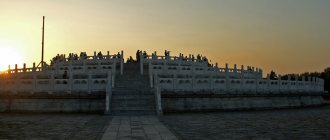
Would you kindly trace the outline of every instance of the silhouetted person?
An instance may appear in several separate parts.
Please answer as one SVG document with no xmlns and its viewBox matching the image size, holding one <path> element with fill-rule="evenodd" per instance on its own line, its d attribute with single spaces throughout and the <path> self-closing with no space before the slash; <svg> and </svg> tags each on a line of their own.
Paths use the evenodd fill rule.
<svg viewBox="0 0 330 140">
<path fill-rule="evenodd" d="M 101 59 L 103 58 L 103 55 L 101 51 L 98 53 L 98 58 Z"/>
<path fill-rule="evenodd" d="M 78 55 L 76 53 L 74 56 L 74 60 L 78 60 Z"/>
<path fill-rule="evenodd" d="M 201 57 L 199 53 L 197 56 L 197 59 L 198 61 L 201 60 Z"/>
<path fill-rule="evenodd" d="M 203 57 L 203 61 L 205 62 L 209 62 L 208 61 L 207 57 Z"/>
<path fill-rule="evenodd" d="M 140 60 L 140 50 L 137 50 L 136 55 L 136 59 L 138 63 Z"/>
<path fill-rule="evenodd" d="M 169 56 L 169 51 L 165 50 L 164 54 L 165 56 Z"/>
<path fill-rule="evenodd" d="M 121 58 L 121 56 L 119 52 L 117 54 L 117 58 Z"/>
<path fill-rule="evenodd" d="M 147 58 L 147 54 L 146 51 L 143 51 L 143 58 Z"/>
</svg>

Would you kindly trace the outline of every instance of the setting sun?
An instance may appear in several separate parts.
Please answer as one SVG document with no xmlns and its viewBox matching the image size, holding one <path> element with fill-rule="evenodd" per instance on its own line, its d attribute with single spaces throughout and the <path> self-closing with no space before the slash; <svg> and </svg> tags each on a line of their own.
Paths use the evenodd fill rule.
<svg viewBox="0 0 330 140">
<path fill-rule="evenodd" d="M 11 65 L 11 69 L 13 69 L 15 64 L 18 64 L 20 68 L 22 64 L 23 63 L 21 55 L 15 48 L 17 48 L 17 45 L 14 43 L 7 42 L 0 40 L 0 71 L 6 70 L 8 69 L 8 65 Z"/>
</svg>

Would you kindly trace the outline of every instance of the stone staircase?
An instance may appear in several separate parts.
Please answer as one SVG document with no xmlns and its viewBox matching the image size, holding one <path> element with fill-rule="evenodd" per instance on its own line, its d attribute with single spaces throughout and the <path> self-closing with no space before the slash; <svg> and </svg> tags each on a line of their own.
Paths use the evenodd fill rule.
<svg viewBox="0 0 330 140">
<path fill-rule="evenodd" d="M 140 76 L 140 68 L 138 63 L 125 63 L 124 66 L 124 75 L 116 75 L 115 87 L 112 92 L 111 103 L 110 111 L 112 115 L 156 115 L 156 109 L 155 96 L 153 91 L 150 87 L 148 75 Z"/>
</svg>

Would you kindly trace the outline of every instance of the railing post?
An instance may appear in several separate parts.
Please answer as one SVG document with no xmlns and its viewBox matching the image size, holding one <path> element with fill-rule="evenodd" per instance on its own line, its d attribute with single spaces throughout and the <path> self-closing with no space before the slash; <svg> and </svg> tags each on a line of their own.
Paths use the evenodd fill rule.
<svg viewBox="0 0 330 140">
<path fill-rule="evenodd" d="M 255 94 L 259 93 L 258 92 L 259 80 L 259 74 L 258 76 L 259 72 L 258 74 L 259 70 L 258 69 L 256 74 L 255 72 Z"/>
<path fill-rule="evenodd" d="M 320 89 L 322 93 L 325 89 L 324 88 L 324 79 L 321 79 L 321 86 Z"/>
<path fill-rule="evenodd" d="M 278 78 L 278 92 L 281 93 L 281 86 L 282 84 L 281 79 L 281 75 L 279 75 Z"/>
<path fill-rule="evenodd" d="M 8 64 L 8 74 L 11 74 L 10 64 L 9 66 Z"/>
<path fill-rule="evenodd" d="M 140 63 L 140 74 L 143 75 L 143 59 L 144 61 L 143 57 L 144 57 L 140 52 L 139 56 L 140 54 L 140 61 L 139 59 Z"/>
<path fill-rule="evenodd" d="M 161 87 L 157 86 L 156 89 L 156 97 L 155 95 L 157 103 L 157 108 L 156 106 L 157 110 L 157 115 L 161 116 L 162 115 L 163 115 L 162 107 L 161 102 Z"/>
<path fill-rule="evenodd" d="M 226 85 L 225 89 L 226 93 L 229 93 L 229 86 L 230 82 L 229 84 L 230 80 L 229 82 L 229 76 L 228 65 L 226 62 L 225 67 L 225 75 L 226 81 Z"/>
<path fill-rule="evenodd" d="M 154 86 L 154 79 L 153 81 L 154 75 L 152 74 L 149 75 L 150 81 L 150 87 L 153 88 Z"/>
<path fill-rule="evenodd" d="M 73 88 L 73 83 L 74 83 L 73 79 L 73 75 L 72 71 L 70 71 L 69 76 L 68 82 L 69 86 L 69 91 L 67 92 L 71 93 Z M 71 68 L 69 69 L 72 69 L 72 65 Z"/>
<path fill-rule="evenodd" d="M 196 75 L 192 74 L 191 81 L 191 87 L 190 87 L 192 91 L 195 91 L 195 85 L 194 87 L 195 83 L 195 76 Z M 174 79 L 173 80 L 174 82 Z M 173 83 L 173 82 L 172 81 L 172 83 Z"/>
<path fill-rule="evenodd" d="M 173 74 L 173 81 L 174 85 L 173 83 L 173 89 L 176 90 L 177 90 L 178 82 L 179 82 L 178 79 L 177 74 Z M 157 84 L 159 82 L 157 77 Z"/>
<path fill-rule="evenodd" d="M 309 75 L 307 78 L 308 88 L 308 92 L 312 91 L 311 90 L 311 86 L 312 88 L 311 83 L 311 77 Z"/>
<path fill-rule="evenodd" d="M 23 66 L 23 71 L 25 74 L 26 70 L 26 63 L 24 63 Z"/>
<path fill-rule="evenodd" d="M 303 92 L 305 92 L 305 76 L 302 76 L 302 78 L 301 82 L 302 86 L 300 86 L 300 90 Z"/>
<path fill-rule="evenodd" d="M 267 74 L 267 88 L 265 88 L 269 91 L 267 92 L 270 93 L 273 91 L 269 88 L 271 88 L 271 85 L 270 74 Z"/>
<path fill-rule="evenodd" d="M 209 90 L 213 92 L 215 91 L 214 88 L 213 79 L 213 75 L 214 77 L 213 73 L 211 73 L 208 71 L 207 73 L 209 74 L 206 74 L 210 76 L 207 78 L 209 84 L 208 85 Z"/>
<path fill-rule="evenodd" d="M 36 67 L 34 62 L 33 65 L 33 67 L 32 71 L 35 72 L 36 71 Z"/>
<path fill-rule="evenodd" d="M 317 85 L 316 78 L 317 77 L 313 77 L 313 84 L 314 82 L 313 87 L 313 92 L 317 91 L 316 90 Z"/>
<path fill-rule="evenodd" d="M 299 90 L 299 83 L 298 85 L 299 81 L 298 77 L 299 79 L 298 75 L 295 75 L 295 91 L 294 92 L 300 91 Z"/>
<path fill-rule="evenodd" d="M 123 67 L 124 61 L 124 54 L 122 50 L 121 52 L 121 59 L 120 57 L 121 61 L 121 75 L 123 75 L 123 71 L 124 67 L 123 69 L 124 65 Z"/>
<path fill-rule="evenodd" d="M 240 91 L 244 91 L 242 93 L 246 92 L 246 86 L 244 80 L 245 82 L 244 78 L 245 79 L 244 71 L 244 67 L 242 64 L 241 69 L 240 77 L 241 81 L 241 88 L 244 89 Z M 238 71 L 236 70 L 235 69 L 237 69 L 236 66 L 237 68 L 236 64 L 234 65 L 234 71 Z"/>
<path fill-rule="evenodd" d="M 110 70 L 108 73 L 107 81 L 106 92 L 105 107 L 105 114 L 110 114 L 110 107 L 111 103 L 110 105 L 112 93 L 112 75 Z"/>
<path fill-rule="evenodd" d="M 16 63 L 15 65 L 15 74 L 19 73 L 18 72 L 18 67 Z"/>
<path fill-rule="evenodd" d="M 109 60 L 110 58 L 110 52 L 108 50 L 107 53 L 106 59 Z"/>
<path fill-rule="evenodd" d="M 96 60 L 97 59 L 96 52 L 97 51 L 94 51 L 93 60 Z"/>
<path fill-rule="evenodd" d="M 56 82 L 55 83 L 54 72 L 51 73 L 51 79 L 50 77 L 51 81 L 50 82 L 51 86 L 51 90 L 54 92 L 55 89 L 54 86 Z"/>
<path fill-rule="evenodd" d="M 113 69 L 113 73 L 114 75 L 112 77 L 113 81 L 112 82 L 112 87 L 116 86 L 115 85 L 115 80 L 114 82 L 117 72 L 117 61 L 118 60 L 114 59 Z"/>
<path fill-rule="evenodd" d="M 86 73 L 88 71 L 86 70 L 87 66 L 86 63 L 87 59 L 82 60 L 83 62 L 83 72 Z"/>
<path fill-rule="evenodd" d="M 292 89 L 291 84 L 291 77 L 292 76 L 288 75 L 288 79 L 287 84 L 288 82 L 288 87 L 287 88 L 290 93 L 291 91 L 291 87 Z"/>
<path fill-rule="evenodd" d="M 112 79 L 111 84 L 112 88 L 116 87 L 115 86 L 115 82 L 116 68 L 116 64 L 114 61 L 113 66 L 113 75 L 111 75 L 111 81 Z M 111 74 L 112 74 L 112 73 L 111 72 Z"/>
<path fill-rule="evenodd" d="M 33 89 L 32 94 L 36 93 L 37 89 L 37 78 L 36 73 L 37 72 L 33 71 L 33 82 L 34 84 L 33 87 L 34 85 Z M 35 67 L 35 63 L 33 63 L 34 65 Z M 35 71 L 35 68 L 34 69 Z"/>
<path fill-rule="evenodd" d="M 91 79 L 91 74 L 89 72 L 88 77 L 88 94 L 91 94 L 91 89 L 92 91 L 91 87 L 92 85 L 91 84 L 93 83 Z"/>
<path fill-rule="evenodd" d="M 154 81 L 155 76 L 154 72 L 152 71 L 152 67 L 151 63 L 152 65 L 151 61 L 153 61 L 152 60 L 148 61 L 148 67 L 149 71 L 148 69 L 149 75 L 150 80 L 149 78 L 150 82 L 150 85 L 152 89 L 154 86 L 155 79 Z"/>
</svg>

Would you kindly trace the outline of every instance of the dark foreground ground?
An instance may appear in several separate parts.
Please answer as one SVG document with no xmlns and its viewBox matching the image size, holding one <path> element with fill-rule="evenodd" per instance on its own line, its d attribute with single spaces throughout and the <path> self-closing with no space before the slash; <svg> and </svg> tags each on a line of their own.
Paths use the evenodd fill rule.
<svg viewBox="0 0 330 140">
<path fill-rule="evenodd" d="M 330 106 L 321 106 L 323 107 L 278 110 L 258 111 L 202 113 L 168 114 L 159 118 L 161 122 L 171 130 L 178 138 L 187 140 L 202 139 L 278 139 L 330 139 Z M 34 114 L 28 113 L 0 113 L 0 139 L 101 139 L 112 117 L 93 114 Z"/>
<path fill-rule="evenodd" d="M 66 139 L 75 139 L 79 140 L 84 139 L 99 139 L 102 137 L 104 130 L 103 130 L 106 125 L 108 125 L 109 120 L 112 118 L 108 116 L 85 114 L 43 114 L 9 113 L 0 113 L 0 139 L 36 139 L 40 140 L 47 139 L 53 139 L 57 140 Z"/>
<path fill-rule="evenodd" d="M 324 106 L 320 107 L 292 109 L 257 111 L 231 112 L 205 113 L 183 114 L 172 114 L 161 117 L 161 121 L 179 138 L 189 140 L 212 139 L 216 140 L 221 139 L 270 139 L 274 140 L 281 139 L 288 139 L 290 140 L 295 139 L 299 140 L 304 139 L 330 139 L 330 106 Z"/>
</svg>

